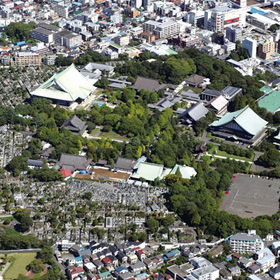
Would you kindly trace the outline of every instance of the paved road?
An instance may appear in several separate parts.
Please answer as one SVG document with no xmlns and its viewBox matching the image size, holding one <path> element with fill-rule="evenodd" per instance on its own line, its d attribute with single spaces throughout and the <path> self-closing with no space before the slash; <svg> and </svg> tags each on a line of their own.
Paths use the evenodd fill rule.
<svg viewBox="0 0 280 280">
<path fill-rule="evenodd" d="M 230 158 L 223 156 L 209 154 L 207 151 L 206 154 L 207 156 L 211 156 L 216 158 L 225 159 L 229 159 L 242 162 L 249 162 L 247 163 L 253 164 L 253 162 L 243 160 L 234 158 Z"/>
<path fill-rule="evenodd" d="M 42 250 L 39 248 L 37 249 L 25 249 L 9 250 L 0 250 L 0 254 L 9 254 L 24 253 L 36 253 Z"/>
</svg>

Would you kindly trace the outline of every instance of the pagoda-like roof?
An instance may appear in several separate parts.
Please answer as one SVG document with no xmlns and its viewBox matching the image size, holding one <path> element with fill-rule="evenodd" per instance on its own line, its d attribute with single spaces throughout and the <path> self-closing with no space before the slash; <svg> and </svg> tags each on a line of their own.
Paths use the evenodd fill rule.
<svg viewBox="0 0 280 280">
<path fill-rule="evenodd" d="M 242 109 L 239 110 L 231 113 L 228 113 L 223 116 L 218 120 L 214 121 L 210 126 L 214 127 L 223 126 L 233 121 L 235 121 L 243 130 L 252 135 L 256 135 L 257 134 L 262 130 L 264 129 L 268 122 L 263 119 L 259 117 L 248 105 Z"/>
<path fill-rule="evenodd" d="M 54 75 L 30 94 L 33 96 L 42 97 L 51 99 L 67 101 L 75 101 L 80 98 L 84 100 L 88 97 L 90 93 L 96 90 L 95 84 L 97 80 L 95 79 L 89 79 L 83 76 L 76 68 L 73 63 L 67 68 L 63 71 Z"/>
</svg>

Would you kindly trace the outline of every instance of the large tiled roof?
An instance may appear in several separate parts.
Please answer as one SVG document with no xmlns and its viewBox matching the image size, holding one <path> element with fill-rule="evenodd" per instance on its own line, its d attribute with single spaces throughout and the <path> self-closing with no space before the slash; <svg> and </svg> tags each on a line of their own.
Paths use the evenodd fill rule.
<svg viewBox="0 0 280 280">
<path fill-rule="evenodd" d="M 260 117 L 248 106 L 244 107 L 244 108 L 234 112 L 225 114 L 225 115 L 218 120 L 214 121 L 210 126 L 215 127 L 222 126 L 234 121 L 244 130 L 248 133 L 252 135 L 256 135 L 257 134 L 262 130 L 264 129 L 267 124 L 267 122 Z"/>
<path fill-rule="evenodd" d="M 228 100 L 226 99 L 221 95 L 217 97 L 212 99 L 213 100 L 210 100 L 208 104 L 212 106 L 215 110 L 219 111 L 223 108 L 228 104 Z"/>
<path fill-rule="evenodd" d="M 134 173 L 133 173 L 131 177 L 136 179 L 143 178 L 149 181 L 154 181 L 157 177 L 161 179 L 162 178 L 167 175 L 168 175 L 171 170 L 172 169 L 165 169 L 163 165 L 151 163 L 141 162 L 138 167 L 137 171 Z"/>
<path fill-rule="evenodd" d="M 207 108 L 204 107 L 203 103 L 197 103 L 197 104 L 188 109 L 186 113 L 195 121 L 197 121 L 201 119 L 203 117 L 205 117 L 208 112 L 209 112 Z"/>
<path fill-rule="evenodd" d="M 57 74 L 54 74 L 53 76 L 31 93 L 32 96 L 43 97 L 51 99 L 67 101 L 75 101 L 80 98 L 81 99 L 86 99 L 90 93 L 96 90 L 95 84 L 97 80 L 95 79 L 89 79 L 85 77 L 75 68 L 74 64 L 73 64 L 67 68 L 63 71 Z"/>
</svg>

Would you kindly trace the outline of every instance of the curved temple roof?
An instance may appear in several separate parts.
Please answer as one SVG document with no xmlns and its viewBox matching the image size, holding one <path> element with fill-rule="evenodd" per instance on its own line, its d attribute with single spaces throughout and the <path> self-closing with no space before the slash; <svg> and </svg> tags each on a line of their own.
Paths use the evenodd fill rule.
<svg viewBox="0 0 280 280">
<path fill-rule="evenodd" d="M 96 90 L 95 84 L 97 80 L 95 79 L 89 79 L 83 76 L 76 68 L 73 63 L 67 68 L 63 71 L 59 73 L 54 75 L 39 87 L 30 94 L 33 96 L 43 97 L 47 98 L 66 101 L 74 101 L 78 99 L 78 98 L 82 99 L 86 99 L 90 93 Z"/>
</svg>

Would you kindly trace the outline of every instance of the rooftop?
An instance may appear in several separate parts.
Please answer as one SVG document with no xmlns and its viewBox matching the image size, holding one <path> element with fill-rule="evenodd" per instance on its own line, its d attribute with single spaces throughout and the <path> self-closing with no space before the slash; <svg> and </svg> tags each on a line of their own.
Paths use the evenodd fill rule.
<svg viewBox="0 0 280 280">
<path fill-rule="evenodd" d="M 63 71 L 54 75 L 30 94 L 33 96 L 42 97 L 53 99 L 67 101 L 75 101 L 79 98 L 85 100 L 89 95 L 89 94 L 96 90 L 95 84 L 97 80 L 95 79 L 89 79 L 85 77 L 75 68 L 74 63 L 67 68 Z"/>
<path fill-rule="evenodd" d="M 264 129 L 264 128 L 267 124 L 267 122 L 260 117 L 248 106 L 244 107 L 244 108 L 234 112 L 230 113 L 228 113 L 223 116 L 218 120 L 214 121 L 210 126 L 215 127 L 222 126 L 234 121 L 244 130 L 248 133 L 254 136 Z"/>
</svg>

